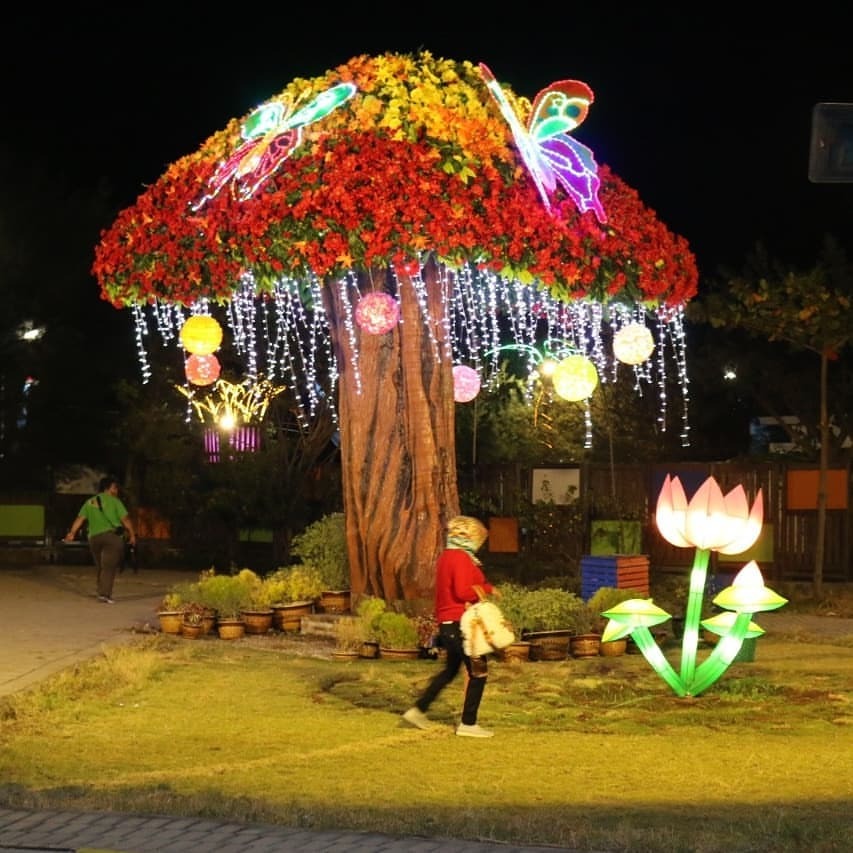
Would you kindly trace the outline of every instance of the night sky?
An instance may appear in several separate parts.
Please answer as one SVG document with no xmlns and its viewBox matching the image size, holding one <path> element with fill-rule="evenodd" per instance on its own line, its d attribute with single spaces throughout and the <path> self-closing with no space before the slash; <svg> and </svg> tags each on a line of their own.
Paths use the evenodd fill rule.
<svg viewBox="0 0 853 853">
<path fill-rule="evenodd" d="M 785 261 L 813 261 L 823 233 L 831 232 L 853 247 L 853 184 L 811 184 L 808 173 L 812 110 L 819 101 L 853 102 L 853 44 L 840 22 L 780 16 L 744 27 L 730 16 L 655 14 L 653 10 L 623 13 L 600 6 L 597 13 L 572 10 L 539 18 L 524 4 L 507 17 L 497 13 L 461 11 L 458 4 L 433 5 L 422 22 L 401 26 L 404 6 L 371 6 L 332 11 L 320 5 L 264 4 L 216 12 L 213 5 L 178 3 L 152 14 L 150 4 L 70 7 L 57 13 L 17 11 L 4 21 L 0 62 L 5 118 L 0 150 L 22 164 L 33 163 L 75 185 L 95 185 L 104 178 L 114 188 L 119 206 L 126 206 L 174 160 L 197 149 L 209 135 L 279 91 L 295 76 L 310 77 L 362 53 L 431 51 L 436 56 L 487 63 L 500 81 L 529 98 L 555 80 L 571 77 L 588 82 L 597 96 L 586 121 L 574 134 L 631 186 L 671 229 L 685 236 L 697 254 L 702 275 L 712 274 L 719 264 L 739 266 L 757 239 Z M 407 5 L 406 19 L 419 13 Z"/>
</svg>

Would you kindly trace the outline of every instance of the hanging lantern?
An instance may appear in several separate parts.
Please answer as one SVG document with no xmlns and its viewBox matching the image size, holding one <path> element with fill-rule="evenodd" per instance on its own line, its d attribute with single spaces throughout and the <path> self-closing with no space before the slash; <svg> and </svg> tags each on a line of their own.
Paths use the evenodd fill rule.
<svg viewBox="0 0 853 853">
<path fill-rule="evenodd" d="M 458 365 L 453 367 L 454 397 L 455 401 L 461 403 L 470 402 L 478 395 L 481 385 L 480 377 L 477 371 L 470 367 L 463 365 Z"/>
<path fill-rule="evenodd" d="M 569 401 L 581 401 L 589 398 L 598 384 L 598 377 L 595 365 L 584 355 L 572 355 L 565 358 L 558 363 L 551 377 L 555 392 L 561 397 Z"/>
<path fill-rule="evenodd" d="M 205 386 L 213 384 L 218 378 L 220 374 L 220 363 L 215 355 L 202 355 L 192 354 L 187 359 L 185 365 L 185 371 L 188 381 L 193 384 L 199 386 Z"/>
<path fill-rule="evenodd" d="M 613 339 L 613 347 L 614 355 L 619 361 L 629 365 L 638 365 L 647 360 L 653 351 L 655 346 L 653 336 L 647 327 L 640 323 L 629 323 L 618 330 Z"/>
<path fill-rule="evenodd" d="M 188 318 L 181 327 L 180 340 L 184 349 L 190 353 L 203 356 L 211 354 L 217 350 L 221 344 L 223 335 L 222 328 L 214 318 L 206 315 L 195 315 Z"/>
<path fill-rule="evenodd" d="M 399 303 L 390 295 L 383 292 L 370 292 L 361 298 L 356 308 L 355 315 L 356 323 L 364 332 L 374 335 L 382 335 L 392 330 L 399 320 Z"/>
</svg>

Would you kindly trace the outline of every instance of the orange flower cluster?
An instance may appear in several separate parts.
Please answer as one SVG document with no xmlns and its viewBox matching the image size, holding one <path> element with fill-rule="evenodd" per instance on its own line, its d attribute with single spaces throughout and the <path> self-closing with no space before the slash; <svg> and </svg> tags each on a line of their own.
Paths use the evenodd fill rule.
<svg viewBox="0 0 853 853">
<path fill-rule="evenodd" d="M 602 227 L 591 212 L 581 216 L 568 197 L 554 205 L 556 216 L 545 210 L 489 92 L 471 62 L 457 63 L 423 54 L 416 56 L 359 57 L 313 81 L 296 80 L 277 98 L 292 107 L 342 81 L 353 81 L 359 90 L 353 98 L 304 130 L 302 143 L 249 199 L 241 201 L 227 188 L 194 211 L 219 163 L 240 144 L 240 122 L 233 121 L 195 153 L 178 161 L 103 233 L 92 268 L 105 298 L 117 307 L 158 299 L 187 305 L 202 297 L 227 302 L 244 273 L 251 272 L 262 291 L 282 276 L 330 278 L 350 269 L 402 264 L 431 251 L 451 267 L 471 263 L 525 282 L 536 282 L 559 300 L 587 299 L 676 305 L 688 301 L 696 292 L 698 273 L 686 240 L 670 231 L 629 187 L 602 165 L 600 198 L 609 218 Z M 519 110 L 530 105 L 523 99 L 514 99 Z"/>
</svg>

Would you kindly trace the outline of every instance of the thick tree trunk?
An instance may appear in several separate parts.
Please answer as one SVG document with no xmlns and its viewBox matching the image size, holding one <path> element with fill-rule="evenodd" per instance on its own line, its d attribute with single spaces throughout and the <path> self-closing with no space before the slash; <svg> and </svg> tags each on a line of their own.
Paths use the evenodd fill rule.
<svg viewBox="0 0 853 853">
<path fill-rule="evenodd" d="M 354 353 L 346 318 L 353 315 L 354 307 L 348 312 L 336 285 L 324 288 L 333 344 L 339 367 L 338 403 L 343 496 L 353 595 L 376 595 L 388 600 L 431 598 L 434 585 L 434 563 L 443 545 L 446 520 L 458 513 L 455 448 L 453 379 L 445 319 L 446 307 L 436 266 L 431 261 L 426 270 L 428 319 L 424 319 L 415 288 L 407 274 L 398 273 L 401 321 L 389 334 L 370 335 L 351 325 L 358 354 Z M 384 271 L 373 275 L 374 282 L 385 282 Z"/>
</svg>

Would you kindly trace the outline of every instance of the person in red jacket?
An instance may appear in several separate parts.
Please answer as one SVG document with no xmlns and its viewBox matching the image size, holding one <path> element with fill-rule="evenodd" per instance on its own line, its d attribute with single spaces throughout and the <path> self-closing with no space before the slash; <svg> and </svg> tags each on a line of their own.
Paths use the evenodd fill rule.
<svg viewBox="0 0 853 853">
<path fill-rule="evenodd" d="M 485 541 L 489 532 L 477 518 L 457 515 L 448 522 L 447 543 L 436 563 L 435 598 L 435 615 L 439 625 L 439 645 L 446 650 L 446 661 L 443 670 L 436 674 L 413 706 L 402 715 L 405 722 L 420 729 L 431 727 L 426 712 L 442 690 L 455 678 L 464 663 L 467 676 L 461 722 L 455 729 L 456 735 L 483 738 L 493 736 L 493 732 L 478 725 L 477 717 L 487 678 L 487 660 L 485 656 L 471 657 L 464 654 L 460 620 L 468 604 L 475 604 L 480 598 L 478 588 L 484 594 L 496 593 L 494 587 L 486 580 L 476 553 Z"/>
</svg>

